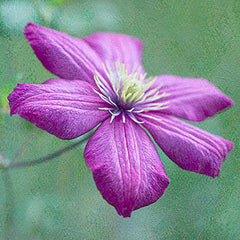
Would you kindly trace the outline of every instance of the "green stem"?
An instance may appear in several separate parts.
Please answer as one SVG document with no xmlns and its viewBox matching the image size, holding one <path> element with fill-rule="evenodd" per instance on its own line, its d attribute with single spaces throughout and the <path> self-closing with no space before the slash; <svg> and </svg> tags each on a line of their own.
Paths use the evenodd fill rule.
<svg viewBox="0 0 240 240">
<path fill-rule="evenodd" d="M 13 161 L 7 164 L 3 169 L 7 170 L 8 169 L 19 168 L 28 167 L 43 163 L 47 162 L 71 150 L 82 143 L 86 140 L 89 139 L 92 134 L 93 133 L 87 133 L 79 141 L 61 149 L 53 153 L 43 157 L 29 161 L 27 161 L 17 162 Z"/>
</svg>

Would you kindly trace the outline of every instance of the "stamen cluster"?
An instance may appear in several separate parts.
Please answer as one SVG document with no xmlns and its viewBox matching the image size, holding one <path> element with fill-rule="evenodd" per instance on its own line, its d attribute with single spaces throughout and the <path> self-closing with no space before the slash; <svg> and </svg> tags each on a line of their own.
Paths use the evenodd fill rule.
<svg viewBox="0 0 240 240">
<path fill-rule="evenodd" d="M 95 90 L 98 95 L 112 107 L 105 108 L 99 108 L 102 110 L 108 110 L 111 114 L 111 123 L 115 117 L 121 114 L 122 116 L 123 122 L 125 122 L 125 116 L 126 114 L 134 121 L 138 123 L 142 123 L 137 120 L 136 115 L 140 115 L 144 112 L 152 111 L 157 110 L 164 109 L 168 107 L 168 101 L 159 103 L 158 100 L 169 95 L 165 92 L 160 93 L 161 85 L 155 88 L 151 88 L 156 79 L 157 78 L 146 78 L 146 73 L 144 74 L 141 73 L 141 69 L 134 67 L 130 74 L 126 66 L 118 61 L 110 67 L 108 64 L 103 64 L 103 69 L 105 74 L 105 78 L 98 71 L 94 77 L 96 83 L 98 87 L 99 91 Z"/>
</svg>

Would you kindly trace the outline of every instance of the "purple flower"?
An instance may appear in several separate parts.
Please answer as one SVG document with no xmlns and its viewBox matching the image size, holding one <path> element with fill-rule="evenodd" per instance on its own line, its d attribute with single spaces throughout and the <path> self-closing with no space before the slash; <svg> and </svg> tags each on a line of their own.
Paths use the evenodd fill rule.
<svg viewBox="0 0 240 240">
<path fill-rule="evenodd" d="M 62 139 L 72 139 L 78 137 L 99 125 L 97 129 L 90 139 L 85 149 L 84 156 L 87 165 L 92 171 L 97 187 L 106 201 L 115 207 L 119 215 L 129 217 L 132 211 L 150 204 L 158 200 L 168 186 L 169 181 L 155 147 L 148 134 L 149 133 L 167 156 L 183 169 L 215 177 L 219 175 L 221 165 L 228 153 L 233 147 L 233 143 L 218 136 L 211 134 L 177 119 L 178 118 L 196 122 L 201 121 L 232 105 L 233 101 L 205 79 L 196 79 L 167 75 L 163 75 L 152 78 L 147 77 L 142 66 L 141 55 L 143 45 L 141 41 L 133 37 L 121 34 L 107 33 L 96 33 L 81 39 L 75 38 L 63 33 L 30 23 L 26 27 L 24 32 L 35 53 L 44 66 L 51 72 L 61 79 L 51 79 L 41 84 L 19 84 L 8 97 L 12 114 L 18 114 L 38 127 Z"/>
</svg>

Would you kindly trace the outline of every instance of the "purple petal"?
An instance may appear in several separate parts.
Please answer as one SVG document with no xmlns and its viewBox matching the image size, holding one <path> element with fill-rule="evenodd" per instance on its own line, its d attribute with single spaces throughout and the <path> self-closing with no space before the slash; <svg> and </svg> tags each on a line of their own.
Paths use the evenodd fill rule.
<svg viewBox="0 0 240 240">
<path fill-rule="evenodd" d="M 173 115 L 177 117 L 191 121 L 201 121 L 209 117 L 214 115 L 218 112 L 234 104 L 232 100 L 213 85 L 211 83 L 204 79 L 185 78 L 176 76 L 166 75 L 158 76 L 153 88 L 161 85 L 163 85 L 160 91 L 170 94 L 170 96 L 161 98 L 158 102 L 164 102 L 169 101 L 169 108 L 160 111 L 163 113 Z"/>
<path fill-rule="evenodd" d="M 84 39 L 89 43 L 89 45 L 101 56 L 103 63 L 107 62 L 111 64 L 115 63 L 117 60 L 121 63 L 125 64 L 130 72 L 135 67 L 142 67 L 142 53 L 143 43 L 138 39 L 128 35 L 111 33 L 104 33 L 98 32 L 100 33 L 95 33 Z"/>
<path fill-rule="evenodd" d="M 233 148 L 233 143 L 218 136 L 209 133 L 170 116 L 162 115 L 160 116 L 151 114 L 154 118 L 159 118 L 159 120 L 148 118 L 140 118 L 140 120 L 144 122 L 143 126 L 147 129 L 167 156 L 183 169 L 215 177 L 219 175 L 221 169 L 221 165 L 227 156 L 228 152 Z"/>
<path fill-rule="evenodd" d="M 94 80 L 93 76 L 97 68 L 101 67 L 102 61 L 100 57 L 89 45 L 85 40 L 76 38 L 70 36 L 65 33 L 60 32 L 47 28 L 31 23 L 29 23 L 24 30 L 25 35 L 35 53 L 44 66 L 51 72 L 56 75 L 62 78 L 69 79 L 73 79 L 84 80 L 94 85 Z"/>
<path fill-rule="evenodd" d="M 155 147 L 151 140 L 144 130 L 138 125 L 126 117 L 126 123 L 124 124 L 121 117 L 116 117 L 112 123 L 108 119 L 99 127 L 90 139 L 85 149 L 84 156 L 88 167 L 92 170 L 95 182 L 104 199 L 109 203 L 115 207 L 119 215 L 126 217 L 130 217 L 132 211 L 157 201 L 164 192 L 169 183 L 169 180 L 165 172 Z"/>
<path fill-rule="evenodd" d="M 60 32 L 44 27 L 31 23 L 29 23 L 25 28 L 24 32 L 26 37 L 38 58 L 49 71 L 58 76 L 65 79 L 71 79 L 83 80 L 95 85 L 94 78 L 95 71 L 97 70 L 104 76 L 102 64 L 108 61 L 110 64 L 118 60 L 126 64 L 129 64 L 131 68 L 135 63 L 141 66 L 141 56 L 142 44 L 139 40 L 129 36 L 121 34 L 97 33 L 81 39 L 69 36 L 68 34 Z"/>
<path fill-rule="evenodd" d="M 52 79 L 42 84 L 36 85 L 24 84 L 20 83 L 8 97 L 11 110 L 11 114 L 17 114 L 34 124 L 38 127 L 62 139 L 73 139 L 87 132 L 96 126 L 110 115 L 107 111 L 99 110 L 98 107 L 107 107 L 105 102 L 99 98 L 97 94 L 92 90 L 92 86 L 86 82 L 76 80 L 71 81 L 60 79 Z"/>
</svg>

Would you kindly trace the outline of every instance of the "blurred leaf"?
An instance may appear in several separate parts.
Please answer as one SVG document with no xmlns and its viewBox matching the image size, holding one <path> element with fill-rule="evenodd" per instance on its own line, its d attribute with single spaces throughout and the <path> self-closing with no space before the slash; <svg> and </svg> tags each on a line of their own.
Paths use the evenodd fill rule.
<svg viewBox="0 0 240 240">
<path fill-rule="evenodd" d="M 0 106 L 2 111 L 5 112 L 9 113 L 10 109 L 9 107 L 9 103 L 7 98 L 8 96 L 13 90 L 15 86 L 15 85 L 10 82 L 12 81 L 8 81 L 8 82 L 1 86 L 0 91 Z"/>
<path fill-rule="evenodd" d="M 49 2 L 47 4 L 48 8 L 49 7 L 61 6 L 65 1 L 66 0 L 49 0 Z"/>
</svg>

